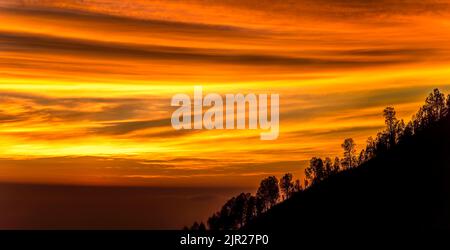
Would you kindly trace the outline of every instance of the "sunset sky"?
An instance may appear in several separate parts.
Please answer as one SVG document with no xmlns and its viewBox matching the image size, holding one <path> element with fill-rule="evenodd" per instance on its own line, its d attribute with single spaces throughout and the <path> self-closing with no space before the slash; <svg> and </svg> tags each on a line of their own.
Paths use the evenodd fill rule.
<svg viewBox="0 0 450 250">
<path fill-rule="evenodd" d="M 425 0 L 387 1 L 301 0 L 297 1 L 237 0 L 214 1 L 210 0 L 160 1 L 128 0 L 76 0 L 70 1 L 0 0 L 0 182 L 60 183 L 102 185 L 201 186 L 255 186 L 263 176 L 292 172 L 300 177 L 311 156 L 341 156 L 340 144 L 347 137 L 353 137 L 361 150 L 368 136 L 374 136 L 384 125 L 381 114 L 384 107 L 394 105 L 399 117 L 408 120 L 433 88 L 438 87 L 446 93 L 450 88 L 450 2 Z M 204 93 L 280 93 L 280 134 L 276 141 L 260 141 L 260 130 L 192 130 L 176 131 L 171 127 L 170 117 L 175 108 L 170 106 L 170 98 L 177 93 L 192 94 L 195 85 L 202 85 Z"/>
</svg>

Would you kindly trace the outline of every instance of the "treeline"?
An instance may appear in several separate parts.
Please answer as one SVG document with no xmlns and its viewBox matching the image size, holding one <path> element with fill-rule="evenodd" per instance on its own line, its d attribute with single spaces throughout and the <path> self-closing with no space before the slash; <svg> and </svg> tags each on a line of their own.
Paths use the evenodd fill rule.
<svg viewBox="0 0 450 250">
<path fill-rule="evenodd" d="M 302 184 L 298 179 L 294 181 L 292 174 L 287 173 L 278 180 L 275 176 L 270 176 L 262 180 L 254 196 L 250 193 L 242 193 L 230 199 L 222 206 L 221 210 L 213 214 L 207 221 L 207 226 L 202 222 L 200 223 L 196 222 L 190 227 L 185 227 L 185 230 L 233 230 L 241 228 L 247 223 L 256 217 L 264 213 L 279 202 L 289 198 L 297 192 L 301 192 L 311 186 L 316 184 L 341 171 L 356 167 L 375 157 L 382 154 L 410 138 L 421 131 L 431 127 L 443 118 L 449 115 L 450 111 L 450 95 L 446 96 L 437 89 L 434 89 L 425 100 L 425 103 L 407 124 L 402 120 L 397 119 L 394 107 L 386 107 L 383 111 L 383 115 L 385 123 L 385 129 L 377 134 L 375 138 L 369 137 L 364 148 L 358 152 L 356 148 L 356 144 L 352 138 L 346 138 L 341 146 L 343 150 L 342 159 L 337 156 L 332 160 L 329 156 L 325 158 L 315 157 L 311 158 L 309 166 L 305 170 L 305 178 Z"/>
<path fill-rule="evenodd" d="M 208 229 L 213 230 L 233 230 L 238 229 L 257 216 L 265 212 L 280 201 L 291 197 L 294 193 L 302 191 L 303 188 L 299 180 L 293 181 L 293 175 L 287 172 L 279 181 L 275 176 L 270 176 L 262 180 L 255 196 L 250 193 L 242 193 L 230 199 L 222 206 L 221 210 L 213 214 L 207 221 Z M 206 225 L 202 222 L 200 223 L 196 222 L 189 228 L 185 227 L 184 230 L 206 230 Z"/>
</svg>

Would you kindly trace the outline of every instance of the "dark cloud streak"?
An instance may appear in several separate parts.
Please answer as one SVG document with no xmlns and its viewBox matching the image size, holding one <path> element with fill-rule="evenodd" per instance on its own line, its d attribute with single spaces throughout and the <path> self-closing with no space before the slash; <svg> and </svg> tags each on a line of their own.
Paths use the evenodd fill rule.
<svg viewBox="0 0 450 250">
<path fill-rule="evenodd" d="M 406 53 L 399 49 L 399 53 L 406 58 L 362 58 L 338 59 L 330 58 L 326 59 L 310 57 L 300 57 L 276 55 L 255 54 L 251 52 L 243 50 L 221 50 L 173 47 L 167 46 L 147 46 L 102 42 L 87 40 L 33 35 L 29 34 L 9 33 L 4 32 L 0 34 L 1 48 L 5 51 L 27 53 L 41 53 L 58 54 L 77 57 L 81 56 L 94 58 L 113 59 L 147 60 L 151 61 L 155 60 L 182 61 L 193 63 L 221 64 L 240 65 L 263 66 L 291 66 L 315 68 L 341 68 L 388 65 L 406 63 L 411 63 L 418 58 L 408 58 Z"/>
</svg>

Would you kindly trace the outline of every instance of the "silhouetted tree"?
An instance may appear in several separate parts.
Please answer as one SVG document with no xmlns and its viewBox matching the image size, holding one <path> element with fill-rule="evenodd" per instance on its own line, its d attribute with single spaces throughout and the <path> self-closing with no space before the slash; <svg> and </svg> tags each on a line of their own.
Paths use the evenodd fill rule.
<svg viewBox="0 0 450 250">
<path fill-rule="evenodd" d="M 257 216 L 257 209 L 256 204 L 257 206 L 257 201 L 256 197 L 251 195 L 252 196 L 248 197 L 247 203 L 245 211 L 245 224 L 246 224 L 250 221 Z"/>
<path fill-rule="evenodd" d="M 356 156 L 356 144 L 355 144 L 353 139 L 351 138 L 346 138 L 341 146 L 343 148 L 344 152 L 344 157 L 342 161 L 342 165 L 347 168 L 351 168 L 355 166 L 357 161 Z"/>
<path fill-rule="evenodd" d="M 220 216 L 220 212 L 216 212 L 210 218 L 209 217 L 207 221 L 208 227 L 209 229 L 215 231 L 224 229 L 222 225 L 221 219 Z"/>
<path fill-rule="evenodd" d="M 426 98 L 425 103 L 419 110 L 412 118 L 412 123 L 413 133 L 420 131 L 430 126 L 430 125 L 444 117 L 444 115 L 448 113 L 448 108 L 450 104 L 450 100 L 448 98 L 446 101 L 444 94 L 439 91 L 438 89 L 434 89 L 432 93 Z"/>
<path fill-rule="evenodd" d="M 341 166 L 341 162 L 339 158 L 339 157 L 336 156 L 334 160 L 333 167 L 333 172 L 336 173 L 340 171 Z"/>
<path fill-rule="evenodd" d="M 376 149 L 376 143 L 372 137 L 370 137 L 372 136 L 368 137 L 366 144 L 365 155 L 365 159 L 368 160 L 372 159 L 375 155 Z"/>
<path fill-rule="evenodd" d="M 441 119 L 445 109 L 445 98 L 444 94 L 439 91 L 439 89 L 435 88 L 432 93 L 429 94 L 425 101 L 426 103 L 425 105 L 430 121 L 437 121 Z"/>
<path fill-rule="evenodd" d="M 200 225 L 196 220 L 191 227 L 190 230 L 195 231 L 199 230 L 199 227 Z"/>
<path fill-rule="evenodd" d="M 386 131 L 388 135 L 387 140 L 387 146 L 388 148 L 394 146 L 396 141 L 396 131 L 397 121 L 395 109 L 392 107 L 386 107 L 383 111 L 383 116 L 385 120 L 386 128 L 387 126 Z"/>
<path fill-rule="evenodd" d="M 310 183 L 308 180 L 308 179 L 305 178 L 304 181 L 304 188 L 307 189 L 305 188 L 309 187 Z"/>
<path fill-rule="evenodd" d="M 389 141 L 388 136 L 389 136 L 386 131 L 382 131 L 384 132 L 378 132 L 377 135 L 375 142 L 376 142 L 376 149 L 375 153 L 377 154 L 381 154 L 387 151 L 388 149 L 388 143 Z"/>
<path fill-rule="evenodd" d="M 219 215 L 220 222 L 223 229 L 228 230 L 237 229 L 238 227 L 238 222 L 236 216 L 235 218 L 234 208 L 236 200 L 236 197 L 233 197 L 230 199 L 223 205 Z"/>
<path fill-rule="evenodd" d="M 202 222 L 201 222 L 198 227 L 198 231 L 206 231 L 206 227 L 204 223 Z"/>
<path fill-rule="evenodd" d="M 234 203 L 231 210 L 231 215 L 232 217 L 235 221 L 238 227 L 242 227 L 244 225 L 246 217 L 246 213 L 247 209 L 248 201 L 250 199 L 251 195 L 250 193 L 241 193 L 235 198 Z"/>
<path fill-rule="evenodd" d="M 249 220 L 255 216 L 256 212 L 256 203 L 255 198 L 249 193 L 242 193 L 237 196 L 230 199 L 223 205 L 220 211 L 212 215 L 207 221 L 208 225 L 211 230 L 230 230 L 237 229 L 241 227 Z"/>
<path fill-rule="evenodd" d="M 395 130 L 396 136 L 396 142 L 397 144 L 402 136 L 403 136 L 405 128 L 406 128 L 406 126 L 402 118 L 401 120 L 397 122 L 396 127 L 396 132 Z"/>
<path fill-rule="evenodd" d="M 326 157 L 324 163 L 324 168 L 325 174 L 324 172 L 325 178 L 333 174 L 333 164 L 330 158 L 328 157 Z"/>
<path fill-rule="evenodd" d="M 319 182 L 325 178 L 325 171 L 323 162 L 321 158 L 313 157 L 310 161 L 310 165 L 305 170 L 305 177 L 308 182 L 312 184 Z"/>
<path fill-rule="evenodd" d="M 294 192 L 299 192 L 303 190 L 303 188 L 299 179 L 296 179 L 294 185 Z"/>
<path fill-rule="evenodd" d="M 449 113 L 450 109 L 450 94 L 448 94 L 446 100 L 446 102 L 444 112 L 444 116 L 448 115 L 450 112 Z"/>
<path fill-rule="evenodd" d="M 365 151 L 363 148 L 360 152 L 358 159 L 358 165 L 359 165 L 363 164 L 366 160 L 366 156 Z"/>
<path fill-rule="evenodd" d="M 294 185 L 293 180 L 292 182 L 293 177 L 291 173 L 286 173 L 285 176 L 284 174 L 280 180 L 280 188 L 283 195 L 283 199 L 287 199 L 290 198 L 291 194 L 293 193 Z"/>
<path fill-rule="evenodd" d="M 261 181 L 260 186 L 257 191 L 256 196 L 257 198 L 261 199 L 263 207 L 262 213 L 263 212 L 264 212 L 276 204 L 279 198 L 279 192 L 278 179 L 274 176 L 269 176 Z"/>
<path fill-rule="evenodd" d="M 405 128 L 402 135 L 402 139 L 411 137 L 414 133 L 414 127 L 412 122 L 410 121 L 405 127 Z"/>
<path fill-rule="evenodd" d="M 263 198 L 256 196 L 256 212 L 258 216 L 262 214 L 264 211 L 266 207 L 265 200 Z"/>
<path fill-rule="evenodd" d="M 423 108 L 422 106 L 415 115 L 413 115 L 412 119 L 414 132 L 417 133 L 417 132 L 422 130 L 422 128 L 424 128 L 428 126 L 428 120 Z"/>
</svg>

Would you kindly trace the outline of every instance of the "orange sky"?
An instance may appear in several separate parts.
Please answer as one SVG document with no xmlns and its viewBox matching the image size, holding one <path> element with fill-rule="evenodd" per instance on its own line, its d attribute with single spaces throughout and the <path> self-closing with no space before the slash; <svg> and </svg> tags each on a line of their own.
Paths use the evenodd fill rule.
<svg viewBox="0 0 450 250">
<path fill-rule="evenodd" d="M 340 145 L 345 137 L 353 137 L 361 149 L 367 137 L 376 134 L 383 126 L 381 111 L 385 106 L 394 105 L 400 117 L 409 119 L 432 88 L 438 87 L 445 91 L 449 90 L 450 66 L 450 1 L 361 1 L 302 0 L 298 1 L 234 0 L 220 1 L 196 0 L 180 1 L 104 0 L 42 1 L 26 0 L 20 1 L 0 0 L 0 131 L 0 181 L 130 185 L 255 185 L 263 176 L 288 172 L 300 173 L 311 156 L 340 156 Z M 276 141 L 259 141 L 259 131 L 240 130 L 194 131 L 174 131 L 170 124 L 170 98 L 177 93 L 193 94 L 193 85 L 203 85 L 203 93 L 280 93 L 280 135 Z"/>
</svg>

